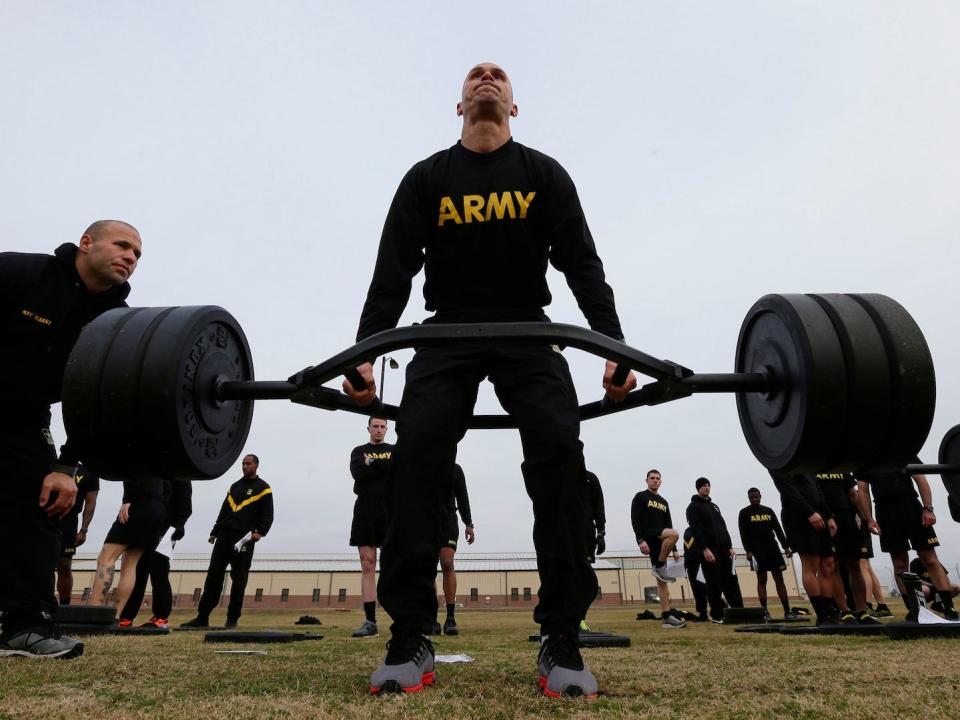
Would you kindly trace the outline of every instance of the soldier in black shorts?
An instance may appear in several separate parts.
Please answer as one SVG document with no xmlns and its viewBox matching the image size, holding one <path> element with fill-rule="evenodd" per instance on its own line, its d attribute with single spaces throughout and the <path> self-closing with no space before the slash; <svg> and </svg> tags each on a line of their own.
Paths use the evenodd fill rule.
<svg viewBox="0 0 960 720">
<path fill-rule="evenodd" d="M 376 578 L 377 550 L 383 545 L 387 529 L 386 487 L 392 464 L 393 445 L 384 441 L 388 427 L 387 421 L 381 418 L 371 417 L 368 422 L 369 443 L 353 448 L 350 458 L 350 471 L 354 481 L 353 489 L 357 497 L 354 507 L 349 544 L 358 548 L 361 565 L 361 590 L 365 619 L 359 628 L 353 633 L 352 637 L 372 637 L 378 635 L 376 620 Z"/>
<path fill-rule="evenodd" d="M 831 535 L 836 531 L 836 525 L 828 505 L 813 476 L 798 474 L 786 474 L 770 471 L 770 475 L 781 496 L 783 526 L 790 548 L 800 555 L 802 571 L 802 584 L 814 608 L 818 625 L 839 621 L 839 610 L 833 598 L 833 578 L 835 567 Z"/>
<path fill-rule="evenodd" d="M 85 543 L 90 525 L 94 516 L 99 488 L 99 477 L 80 464 L 75 477 L 77 485 L 77 496 L 72 511 L 60 521 L 61 533 L 61 552 L 57 567 L 57 588 L 60 606 L 70 605 L 73 586 L 72 561 L 78 547 Z"/>
<path fill-rule="evenodd" d="M 468 544 L 475 542 L 475 534 L 464 473 L 459 464 L 454 464 L 454 479 L 451 495 L 448 501 L 443 533 L 444 542 L 441 546 L 439 559 L 442 576 L 442 581 L 446 610 L 446 619 L 441 631 L 447 635 L 459 635 L 459 630 L 455 618 L 457 581 L 454 563 L 454 558 L 459 538 L 459 526 L 457 519 L 457 512 L 465 526 L 465 534 Z M 438 628 L 434 627 L 435 635 Z"/>
<path fill-rule="evenodd" d="M 137 564 L 135 583 L 129 598 L 119 614 L 118 627 L 123 628 L 131 627 L 143 601 L 148 579 L 152 589 L 152 617 L 143 625 L 167 629 L 173 605 L 172 587 L 169 580 L 170 564 L 170 557 L 159 548 L 153 549 L 146 549 Z M 166 503 L 167 511 L 165 527 L 161 534 L 165 535 L 167 529 L 172 527 L 171 547 L 185 536 L 185 525 L 192 512 L 192 483 L 182 481 L 163 481 L 167 484 Z"/>
<path fill-rule="evenodd" d="M 796 619 L 789 606 L 789 599 L 783 576 L 786 565 L 784 558 L 780 551 L 781 546 L 788 559 L 792 555 L 783 530 L 774 511 L 768 507 L 761 505 L 761 494 L 758 488 L 750 488 L 747 493 L 749 505 L 741 510 L 738 517 L 738 525 L 742 543 L 748 560 L 756 573 L 758 598 L 762 607 L 767 611 L 767 572 L 772 574 L 777 592 L 783 608 L 785 619 Z"/>
<path fill-rule="evenodd" d="M 144 552 L 153 550 L 157 546 L 165 528 L 167 494 L 170 486 L 166 480 L 155 480 L 123 481 L 123 499 L 117 518 L 108 532 L 97 561 L 97 568 L 91 594 L 95 602 L 105 605 L 114 579 L 116 561 L 121 558 L 121 569 L 116 598 L 118 611 L 124 608 L 135 584 L 137 564 Z"/>
<path fill-rule="evenodd" d="M 818 485 L 834 518 L 837 528 L 832 540 L 836 565 L 833 596 L 840 609 L 840 622 L 845 623 L 876 624 L 876 620 L 866 610 L 866 584 L 860 567 L 861 543 L 860 523 L 866 524 L 866 517 L 858 518 L 861 505 L 858 494 L 857 482 L 851 473 L 820 473 L 815 476 Z M 853 605 L 853 613 L 848 605 L 845 588 L 848 583 L 850 587 Z"/>
<path fill-rule="evenodd" d="M 640 551 L 650 556 L 653 575 L 657 583 L 660 601 L 662 626 L 665 630 L 685 627 L 685 622 L 670 612 L 670 595 L 667 583 L 675 582 L 676 578 L 666 572 L 666 560 L 672 553 L 676 559 L 676 547 L 680 533 L 674 528 L 668 502 L 658 493 L 662 483 L 660 470 L 650 469 L 645 478 L 647 490 L 639 492 L 633 498 L 631 508 L 631 522 Z"/>
<path fill-rule="evenodd" d="M 518 425 L 524 456 L 522 476 L 535 513 L 533 535 L 540 578 L 539 601 L 534 612 L 542 640 L 537 666 L 539 686 L 546 695 L 596 695 L 596 680 L 585 667 L 577 643 L 579 625 L 597 594 L 597 577 L 583 552 L 585 472 L 577 395 L 560 347 L 533 341 L 526 345 L 420 348 L 406 368 L 406 380 L 397 423 L 398 437 L 389 494 L 391 518 L 382 551 L 378 597 L 394 622 L 386 659 L 371 677 L 371 691 L 418 691 L 433 681 L 433 649 L 428 637 L 438 611 L 435 584 L 438 543 L 459 440 L 464 436 L 475 405 L 480 382 L 489 377 L 501 404 Z M 505 70 L 485 61 L 468 71 L 456 109 L 464 122 L 459 143 L 414 165 L 401 182 L 384 225 L 376 265 L 358 328 L 357 341 L 396 325 L 409 299 L 413 277 L 425 268 L 424 296 L 431 323 L 548 321 L 543 309 L 552 300 L 545 275 L 548 262 L 562 272 L 591 328 L 619 341 L 623 337 L 612 294 L 571 178 L 555 160 L 512 140 L 509 122 L 518 112 Z M 343 388 L 361 406 L 374 401 L 376 388 L 370 361 L 357 368 L 367 387 L 359 392 L 346 381 Z M 622 400 L 637 381 L 631 373 L 622 387 L 611 385 L 616 363 L 607 361 L 602 384 L 614 401 Z"/>
<path fill-rule="evenodd" d="M 934 526 L 936 522 L 929 483 L 924 475 L 911 475 L 899 472 L 858 475 L 861 505 L 870 530 L 880 536 L 881 549 L 890 554 L 897 583 L 902 595 L 905 590 L 899 575 L 908 570 L 909 549 L 913 549 L 927 569 L 946 618 L 956 620 L 958 616 L 953 604 L 951 587 L 935 550 L 939 543 Z M 870 505 L 871 489 L 876 507 L 875 520 Z"/>
</svg>

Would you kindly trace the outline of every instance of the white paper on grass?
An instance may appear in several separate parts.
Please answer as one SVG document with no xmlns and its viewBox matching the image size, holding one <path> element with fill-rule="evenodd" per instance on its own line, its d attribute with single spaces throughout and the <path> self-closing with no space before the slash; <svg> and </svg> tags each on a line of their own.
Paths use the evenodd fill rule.
<svg viewBox="0 0 960 720">
<path fill-rule="evenodd" d="M 678 579 L 682 579 L 687 577 L 686 569 L 682 560 L 676 560 L 668 559 L 665 566 L 666 572 L 670 575 Z"/>
<path fill-rule="evenodd" d="M 434 659 L 434 663 L 466 663 L 473 662 L 474 658 L 465 654 L 454 654 L 450 655 L 436 655 Z"/>
<path fill-rule="evenodd" d="M 156 552 L 165 556 L 168 558 L 172 558 L 174 554 L 174 550 L 176 542 L 172 540 L 172 536 L 175 531 L 172 527 L 165 535 L 156 549 Z"/>
<path fill-rule="evenodd" d="M 243 548 L 246 544 L 252 540 L 252 532 L 253 531 L 249 532 L 234 545 L 235 552 L 241 552 Z"/>
<path fill-rule="evenodd" d="M 918 621 L 919 624 L 955 624 L 956 621 L 951 621 L 937 615 L 925 607 L 921 606 L 919 610 Z"/>
</svg>

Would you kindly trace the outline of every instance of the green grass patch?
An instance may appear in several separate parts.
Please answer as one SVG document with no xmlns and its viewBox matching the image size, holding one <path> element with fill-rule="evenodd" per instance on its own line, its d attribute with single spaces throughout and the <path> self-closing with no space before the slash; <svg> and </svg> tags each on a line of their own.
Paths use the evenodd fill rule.
<svg viewBox="0 0 960 720">
<path fill-rule="evenodd" d="M 310 611 L 322 619 L 322 626 L 294 626 L 302 611 L 250 611 L 241 618 L 241 628 L 320 632 L 325 640 L 257 646 L 203 643 L 203 632 L 176 632 L 164 637 L 87 637 L 84 657 L 70 661 L 0 658 L 0 717 L 9 718 L 225 718 L 407 718 L 411 720 L 521 718 L 755 718 L 960 717 L 955 657 L 960 647 L 949 639 L 895 642 L 882 637 L 825 637 L 737 634 L 728 626 L 693 624 L 682 630 L 662 630 L 657 621 L 635 621 L 635 607 L 592 610 L 589 620 L 592 628 L 630 636 L 632 647 L 583 651 L 600 684 L 601 696 L 594 701 L 558 701 L 541 697 L 535 686 L 536 645 L 526 639 L 536 628 L 528 611 L 460 611 L 461 636 L 436 638 L 438 654 L 466 653 L 477 659 L 470 665 L 438 665 L 436 685 L 417 695 L 375 698 L 368 695 L 368 675 L 383 658 L 385 637 L 355 640 L 349 635 L 361 622 L 361 612 Z M 267 649 L 267 656 L 216 655 L 215 650 L 247 648 Z M 173 625 L 191 617 L 185 612 L 174 615 Z"/>
</svg>

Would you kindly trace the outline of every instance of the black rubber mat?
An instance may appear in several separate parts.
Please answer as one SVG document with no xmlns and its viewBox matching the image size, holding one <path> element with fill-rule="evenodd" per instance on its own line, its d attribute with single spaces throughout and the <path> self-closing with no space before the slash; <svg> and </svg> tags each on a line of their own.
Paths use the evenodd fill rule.
<svg viewBox="0 0 960 720">
<path fill-rule="evenodd" d="M 204 638 L 205 642 L 240 643 L 289 643 L 293 642 L 324 639 L 322 635 L 308 632 L 302 633 L 294 633 L 272 630 L 265 630 L 261 631 L 220 631 L 207 633 Z"/>
<path fill-rule="evenodd" d="M 584 648 L 619 647 L 630 647 L 631 643 L 630 638 L 626 636 L 600 632 L 584 631 L 580 631 L 578 639 L 578 646 Z M 539 642 L 541 638 L 539 634 L 532 634 L 528 636 L 528 640 Z"/>
<path fill-rule="evenodd" d="M 67 606 L 61 606 L 56 610 L 55 621 L 59 624 L 108 625 L 114 624 L 116 619 L 116 609 L 112 606 L 90 606 L 71 605 Z"/>
</svg>

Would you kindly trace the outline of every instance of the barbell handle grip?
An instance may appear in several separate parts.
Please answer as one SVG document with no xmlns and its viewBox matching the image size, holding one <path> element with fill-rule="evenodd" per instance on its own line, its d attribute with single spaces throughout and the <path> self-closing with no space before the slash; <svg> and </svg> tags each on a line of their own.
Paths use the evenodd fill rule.
<svg viewBox="0 0 960 720">
<path fill-rule="evenodd" d="M 356 368 L 352 368 L 344 373 L 345 377 L 353 388 L 358 391 L 363 391 L 367 387 L 362 377 Z M 383 404 L 380 398 L 375 396 L 372 402 L 363 407 L 372 415 L 376 415 L 383 412 Z"/>
<path fill-rule="evenodd" d="M 621 363 L 617 365 L 611 379 L 611 385 L 618 386 L 622 386 L 625 382 L 630 371 L 629 367 Z M 612 407 L 617 404 L 606 392 L 601 400 L 601 407 L 605 409 Z"/>
</svg>

